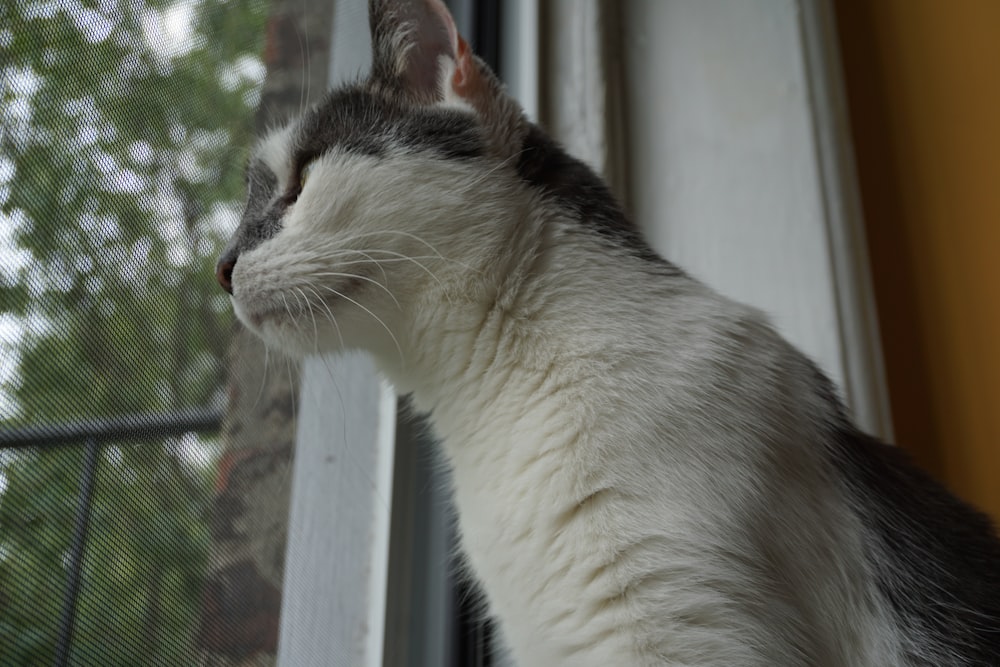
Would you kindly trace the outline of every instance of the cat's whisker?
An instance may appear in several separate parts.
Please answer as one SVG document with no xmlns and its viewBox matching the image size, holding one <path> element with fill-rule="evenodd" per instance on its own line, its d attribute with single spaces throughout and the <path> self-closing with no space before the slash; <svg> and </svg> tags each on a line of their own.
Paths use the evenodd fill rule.
<svg viewBox="0 0 1000 667">
<path fill-rule="evenodd" d="M 366 259 L 362 260 L 353 260 L 345 262 L 337 262 L 338 266 L 342 266 L 362 264 L 385 264 L 403 262 L 415 260 L 424 260 L 441 259 L 433 255 L 404 255 L 398 252 L 399 257 L 379 258 L 372 257 L 366 253 Z M 348 255 L 352 253 L 356 253 L 356 251 L 344 252 L 341 256 Z M 336 259 L 337 256 L 329 257 L 324 256 L 325 259 Z M 390 252 L 388 251 L 379 251 L 382 252 Z"/>
<path fill-rule="evenodd" d="M 282 292 L 280 295 L 285 306 L 285 312 L 288 317 L 288 319 L 298 332 L 301 334 L 301 328 L 295 315 L 292 311 L 284 294 Z"/>
<path fill-rule="evenodd" d="M 311 305 L 306 294 L 298 287 L 292 287 L 295 291 L 302 295 L 302 298 L 305 303 L 308 310 L 308 313 L 312 320 L 314 331 L 314 350 L 316 354 L 319 354 L 319 338 L 317 322 Z"/>
<path fill-rule="evenodd" d="M 388 278 L 384 269 L 379 264 L 402 261 L 427 260 L 438 260 L 455 264 L 478 275 L 483 275 L 482 270 L 458 260 L 440 254 L 430 255 L 409 255 L 395 251 L 376 249 L 357 249 L 341 247 L 347 243 L 362 236 L 358 235 L 344 239 L 326 240 L 320 240 L 310 248 L 301 250 L 302 255 L 312 260 L 328 263 L 335 261 L 339 258 L 355 254 L 363 256 L 382 271 L 384 278 L 388 284 Z M 355 261 L 341 262 L 337 261 L 337 267 L 368 263 L 361 261 Z M 393 255 L 396 259 L 372 257 L 370 253 L 380 253 Z M 323 249 L 330 246 L 329 251 Z M 425 266 L 421 266 L 426 270 L 430 270 Z"/>
<path fill-rule="evenodd" d="M 481 273 L 480 270 L 462 261 L 444 255 L 434 246 L 419 236 L 415 234 L 398 230 L 383 230 L 387 233 L 400 235 L 411 238 L 425 246 L 435 253 L 434 257 L 441 260 L 455 264 L 472 272 Z"/>
<path fill-rule="evenodd" d="M 310 291 L 316 296 L 318 301 L 324 308 L 328 314 L 329 318 L 337 333 L 341 349 L 345 349 L 345 344 L 341 330 L 334 314 L 320 294 L 310 285 L 306 283 L 305 288 Z"/>
<path fill-rule="evenodd" d="M 336 243 L 341 245 L 369 237 L 390 234 L 410 238 L 425 246 L 435 254 L 431 256 L 420 256 L 428 259 L 433 258 L 456 264 L 471 271 L 480 272 L 476 268 L 461 261 L 447 256 L 443 254 L 432 244 L 418 235 L 406 231 L 391 229 L 384 229 L 382 230 L 375 230 L 361 233 L 341 239 L 335 239 Z M 351 251 L 350 249 L 344 248 L 343 251 Z M 354 252 L 362 252 L 360 251 L 354 250 Z"/>
<path fill-rule="evenodd" d="M 305 298 L 305 294 L 300 290 L 293 286 L 291 289 L 294 290 L 291 295 L 295 297 L 295 306 L 298 310 L 300 315 L 309 315 L 309 300 L 307 299 L 304 307 L 299 301 L 299 296 L 302 295 L 302 298 Z"/>
<path fill-rule="evenodd" d="M 422 259 L 440 259 L 435 256 L 410 256 L 391 251 L 379 250 L 371 250 L 368 252 L 379 252 L 392 254 L 398 256 L 387 258 L 374 258 L 366 253 L 362 253 L 369 259 L 360 260 L 343 261 L 336 264 L 340 268 L 358 265 L 369 265 L 374 264 L 385 272 L 382 264 L 396 263 L 401 262 L 410 262 L 416 264 L 425 271 L 437 282 L 443 293 L 448 300 L 449 304 L 454 305 L 454 301 L 443 281 L 427 267 L 418 261 Z"/>
<path fill-rule="evenodd" d="M 264 348 L 265 355 L 264 358 L 264 367 L 260 386 L 253 404 L 251 407 L 251 411 L 256 409 L 263 394 L 266 385 L 269 357 L 269 346 L 265 343 Z"/>
<path fill-rule="evenodd" d="M 439 277 L 430 270 L 427 266 L 420 262 L 417 258 L 394 251 L 381 249 L 372 249 L 366 248 L 363 252 L 372 253 L 381 253 L 395 257 L 402 261 L 410 261 L 424 271 L 437 282 L 440 287 L 444 288 L 444 284 Z M 439 258 L 434 255 L 429 258 Z M 375 258 L 379 261 L 383 258 Z"/>
<path fill-rule="evenodd" d="M 360 233 L 345 237 L 331 239 L 325 240 L 328 244 L 336 246 L 336 250 L 343 252 L 364 252 L 359 250 L 342 247 L 345 245 L 355 241 L 360 240 L 374 236 L 379 236 L 389 234 L 410 238 L 425 246 L 435 254 L 433 255 L 424 257 L 438 259 L 456 264 L 472 271 L 478 271 L 476 268 L 443 254 L 432 244 L 416 234 L 399 230 L 387 229 L 376 230 Z"/>
<path fill-rule="evenodd" d="M 382 319 L 378 317 L 375 313 L 365 306 L 357 301 L 333 288 L 323 285 L 318 285 L 323 289 L 327 290 L 339 297 L 344 299 L 362 309 L 378 322 L 387 332 L 394 344 L 397 350 L 401 364 L 405 364 L 405 361 L 402 349 L 396 337 Z"/>
<path fill-rule="evenodd" d="M 386 286 L 388 286 L 388 276 L 384 268 L 381 264 L 375 263 L 376 267 L 380 270 L 383 276 Z M 368 254 L 362 251 L 352 250 L 345 250 L 343 254 L 355 253 L 360 254 L 370 260 L 374 259 Z"/>
<path fill-rule="evenodd" d="M 301 61 L 305 64 L 301 71 L 300 97 L 299 110 L 298 115 L 301 116 L 305 111 L 308 104 L 311 81 L 310 80 L 310 67 L 311 63 L 308 45 L 308 31 L 303 31 L 300 26 L 301 17 L 299 17 L 299 21 L 295 21 L 294 30 L 299 46 Z"/>
<path fill-rule="evenodd" d="M 250 407 L 251 410 L 256 410 L 261 398 L 264 394 L 264 387 L 267 386 L 267 362 L 271 355 L 271 349 L 265 342 L 264 347 L 264 371 L 260 378 L 260 387 L 257 388 L 257 396 L 253 399 L 253 403 Z"/>
<path fill-rule="evenodd" d="M 359 251 L 354 251 L 346 252 L 336 256 L 321 256 L 323 259 L 334 260 L 339 256 L 349 256 L 351 252 L 358 254 L 363 254 L 367 258 L 363 260 L 352 260 L 344 262 L 337 262 L 337 267 L 361 264 L 387 264 L 403 262 L 411 262 L 415 260 L 437 260 L 444 259 L 447 261 L 454 261 L 438 257 L 434 255 L 406 255 L 402 253 L 394 253 L 398 257 L 389 257 L 383 258 L 373 257 L 368 253 L 375 252 L 382 252 L 387 253 L 395 251 L 382 251 L 370 250 L 366 254 Z"/>
<path fill-rule="evenodd" d="M 289 319 L 294 320 L 294 317 L 289 306 L 288 302 L 283 293 L 279 293 L 284 304 L 284 311 L 286 315 L 287 315 Z"/>
<path fill-rule="evenodd" d="M 402 309 L 401 305 L 389 288 L 381 283 L 371 278 L 361 275 L 348 273 L 334 272 L 317 272 L 310 275 L 318 276 L 341 277 L 352 279 L 356 279 L 368 282 L 377 286 L 388 294 L 398 309 Z"/>
<path fill-rule="evenodd" d="M 378 230 L 374 230 L 355 235 L 352 240 L 356 240 L 372 236 L 376 236 L 388 234 L 393 234 L 410 238 L 422 244 L 435 253 L 436 256 L 442 259 L 446 259 L 437 248 L 427 241 L 416 234 L 399 230 L 389 229 L 382 229 Z"/>
</svg>

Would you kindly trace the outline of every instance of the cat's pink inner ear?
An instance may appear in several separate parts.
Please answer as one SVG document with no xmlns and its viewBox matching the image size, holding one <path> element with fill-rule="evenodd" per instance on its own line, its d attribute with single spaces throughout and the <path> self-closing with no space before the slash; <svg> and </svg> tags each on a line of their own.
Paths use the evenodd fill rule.
<svg viewBox="0 0 1000 667">
<path fill-rule="evenodd" d="M 461 36 L 457 36 L 456 57 L 456 67 L 452 79 L 452 86 L 456 93 L 463 96 L 463 89 L 468 88 L 470 85 L 475 71 L 474 64 L 471 57 L 471 50 L 467 42 Z"/>
<path fill-rule="evenodd" d="M 489 93 L 487 82 L 484 77 L 469 45 L 462 37 L 458 36 L 458 42 L 456 51 L 455 70 L 451 78 L 451 84 L 452 90 L 456 96 L 470 103 L 482 113 L 482 105 L 488 105 Z"/>
</svg>

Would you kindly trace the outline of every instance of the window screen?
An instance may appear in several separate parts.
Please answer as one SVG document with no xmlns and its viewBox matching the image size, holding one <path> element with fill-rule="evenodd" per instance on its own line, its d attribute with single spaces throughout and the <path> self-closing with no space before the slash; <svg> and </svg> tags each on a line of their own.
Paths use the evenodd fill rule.
<svg viewBox="0 0 1000 667">
<path fill-rule="evenodd" d="M 11 0 L 0 4 L 0 665 L 267 665 L 276 662 L 284 573 L 300 373 L 298 364 L 266 349 L 233 320 L 227 297 L 212 279 L 214 259 L 238 221 L 244 194 L 244 167 L 255 135 L 319 100 L 328 87 L 334 0 Z M 442 664 L 489 664 L 488 630 L 479 620 L 471 592 L 444 573 L 447 557 L 415 558 L 415 553 L 445 554 L 449 546 L 403 546 L 399 570 L 415 581 L 444 580 L 446 603 L 431 605 L 427 593 L 400 586 L 387 593 L 408 620 L 434 609 L 448 642 Z M 493 64 L 497 60 L 498 3 L 465 1 L 449 3 L 464 31 Z M 422 624 L 394 624 L 413 641 L 387 632 L 386 655 L 392 664 L 431 664 L 419 648 Z M 393 535 L 412 522 L 445 522 L 447 510 L 426 500 L 393 520 Z"/>
<path fill-rule="evenodd" d="M 237 222 L 243 193 L 243 170 L 262 95 L 292 98 L 297 108 L 306 79 L 284 77 L 310 55 L 297 28 L 304 17 L 282 18 L 283 5 L 240 0 L 16 0 L 0 4 L 0 382 L 0 665 L 225 665 L 274 654 L 281 578 L 294 366 L 273 356 L 264 376 L 261 349 L 234 328 L 227 298 L 210 278 L 218 249 Z"/>
</svg>

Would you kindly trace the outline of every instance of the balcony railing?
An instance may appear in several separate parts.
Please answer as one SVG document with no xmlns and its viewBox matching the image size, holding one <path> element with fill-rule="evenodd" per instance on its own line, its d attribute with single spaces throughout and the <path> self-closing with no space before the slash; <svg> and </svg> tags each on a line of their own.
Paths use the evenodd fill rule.
<svg viewBox="0 0 1000 667">
<path fill-rule="evenodd" d="M 214 409 L 200 408 L 166 413 L 153 413 L 83 421 L 54 425 L 40 425 L 9 429 L 0 429 L 0 449 L 47 448 L 74 446 L 85 446 L 85 455 L 80 474 L 72 537 L 67 562 L 67 571 L 58 629 L 55 666 L 62 667 L 68 664 L 73 637 L 83 558 L 87 542 L 95 482 L 102 446 L 124 440 L 150 443 L 186 433 L 212 433 L 220 431 L 222 412 Z"/>
</svg>

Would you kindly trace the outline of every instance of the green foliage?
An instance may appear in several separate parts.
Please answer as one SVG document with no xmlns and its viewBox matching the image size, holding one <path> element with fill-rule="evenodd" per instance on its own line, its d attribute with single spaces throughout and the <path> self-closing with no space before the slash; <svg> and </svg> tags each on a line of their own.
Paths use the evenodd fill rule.
<svg viewBox="0 0 1000 667">
<path fill-rule="evenodd" d="M 68 0 L 16 0 L 0 3 L 0 369 L 0 425 L 7 427 L 208 405 L 219 402 L 230 318 L 228 303 L 210 277 L 218 249 L 233 225 L 243 190 L 242 174 L 264 67 L 260 62 L 266 5 L 238 0 Z M 189 436 L 145 443 L 118 443 L 102 447 L 71 663 L 103 665 L 178 665 L 191 663 L 208 545 L 207 511 L 213 474 L 210 464 L 213 442 Z M 0 665 L 52 664 L 83 459 L 82 447 L 0 452 Z"/>
</svg>

